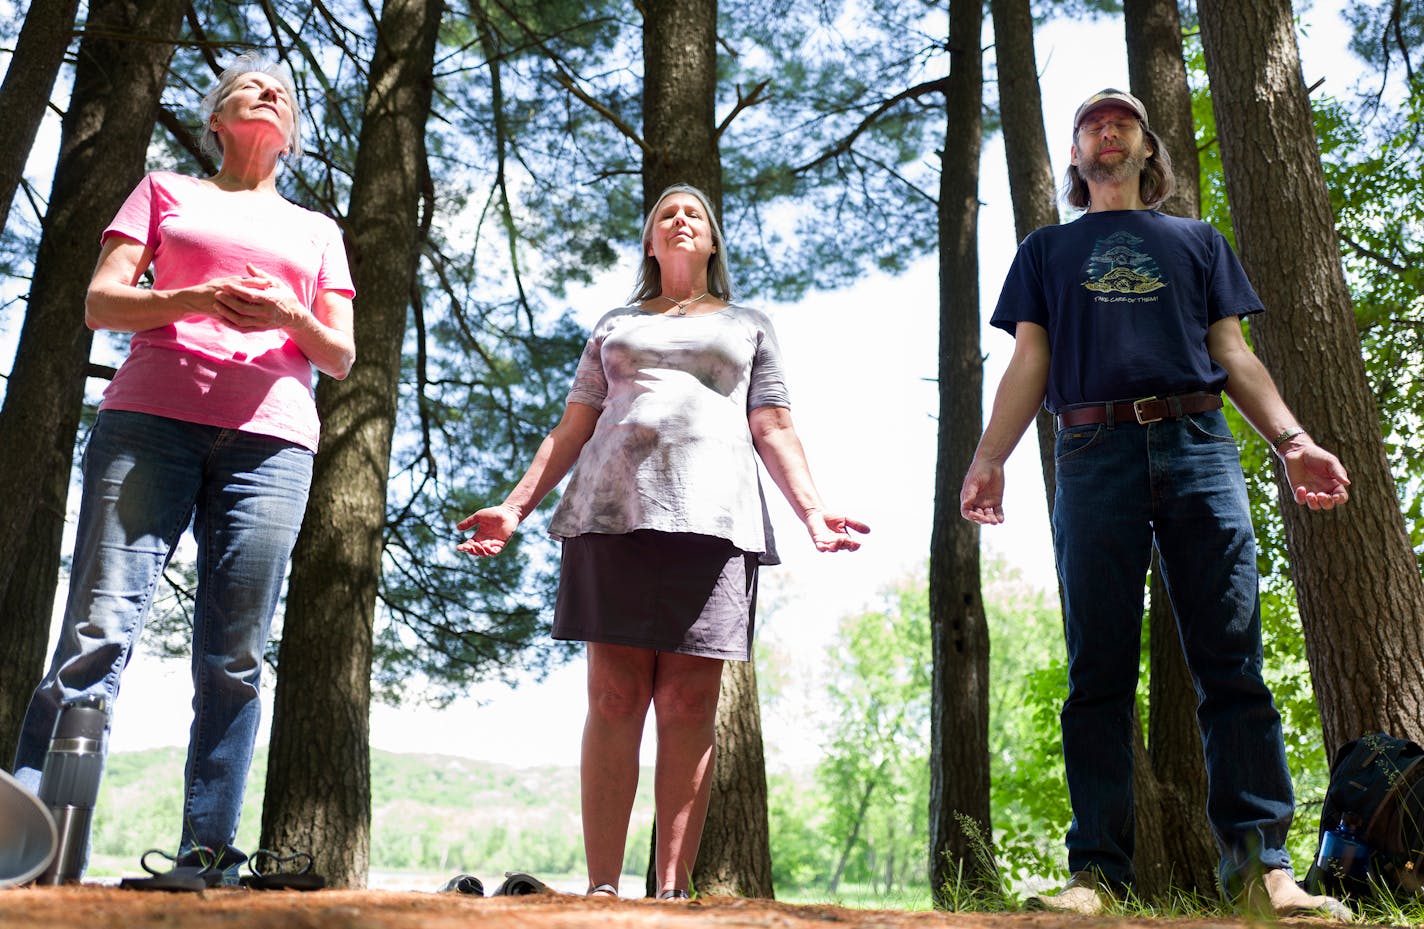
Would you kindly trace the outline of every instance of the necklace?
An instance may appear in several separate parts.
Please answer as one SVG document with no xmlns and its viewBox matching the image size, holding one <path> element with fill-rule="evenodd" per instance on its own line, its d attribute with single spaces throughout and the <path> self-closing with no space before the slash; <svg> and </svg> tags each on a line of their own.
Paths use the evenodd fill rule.
<svg viewBox="0 0 1424 929">
<path fill-rule="evenodd" d="M 674 304 L 675 314 L 679 316 L 685 316 L 688 307 L 700 301 L 709 296 L 709 292 L 705 291 L 699 295 L 688 299 L 684 301 L 678 301 L 668 295 L 663 295 L 665 299 L 669 300 Z"/>
</svg>

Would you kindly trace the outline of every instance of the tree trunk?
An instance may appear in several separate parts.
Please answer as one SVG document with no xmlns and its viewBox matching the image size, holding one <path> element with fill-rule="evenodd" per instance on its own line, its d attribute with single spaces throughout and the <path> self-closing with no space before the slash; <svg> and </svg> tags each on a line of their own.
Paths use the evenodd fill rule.
<svg viewBox="0 0 1424 929">
<path fill-rule="evenodd" d="M 690 183 L 705 192 L 726 228 L 722 208 L 722 175 L 715 108 L 717 77 L 717 5 L 715 0 L 649 0 L 643 4 L 643 138 L 646 145 L 642 169 L 644 212 L 650 211 L 663 189 L 676 182 Z M 764 756 L 754 663 L 726 662 L 724 668 L 716 722 L 715 767 L 708 812 L 692 882 L 698 893 L 769 898 L 773 896 Z M 653 870 L 655 857 L 650 859 L 649 893 L 657 894 Z"/>
<path fill-rule="evenodd" d="M 1154 551 L 1151 572 L 1149 623 L 1150 668 L 1148 741 L 1134 740 L 1134 791 L 1138 813 L 1134 861 L 1138 893 L 1148 900 L 1164 899 L 1171 891 L 1188 891 L 1206 895 L 1215 893 L 1217 850 L 1205 812 L 1207 786 L 1200 732 L 1194 711 L 1198 699 L 1183 656 L 1176 621 Z M 1176 0 L 1124 0 L 1124 15 L 1131 91 L 1143 101 L 1153 127 L 1173 160 L 1175 192 L 1161 207 L 1164 212 L 1197 219 L 1200 215 L 1199 166 Z"/>
<path fill-rule="evenodd" d="M 834 898 L 838 890 L 839 883 L 858 839 L 868 811 L 872 795 L 886 766 L 886 762 L 882 761 L 872 776 L 867 779 L 858 805 L 850 833 L 847 837 L 827 885 L 827 893 Z M 889 878 L 887 872 L 887 884 Z M 890 848 L 894 847 L 892 842 Z"/>
<path fill-rule="evenodd" d="M 723 671 L 716 728 L 716 751 L 710 805 L 699 852 L 691 884 L 702 895 L 773 898 L 765 765 L 756 680 L 753 662 L 725 662 Z"/>
<path fill-rule="evenodd" d="M 0 231 L 4 228 L 12 202 L 44 113 L 48 106 L 55 79 L 72 36 L 79 0 L 50 0 L 43 3 L 33 3 L 27 11 L 0 89 L 0 125 L 7 128 L 0 146 Z"/>
<path fill-rule="evenodd" d="M 322 378 L 316 395 L 324 429 L 315 465 L 309 506 L 293 559 L 280 653 L 262 824 L 262 846 L 287 852 L 307 850 L 334 887 L 365 886 L 370 844 L 369 715 L 373 625 L 381 570 L 387 482 L 400 376 L 401 349 L 422 236 L 418 214 L 426 171 L 424 129 L 431 105 L 434 52 L 443 3 L 439 0 L 387 0 L 381 15 L 361 129 L 346 231 L 357 298 L 354 331 L 359 357 L 346 381 Z"/>
<path fill-rule="evenodd" d="M 1060 222 L 1055 185 L 1044 127 L 1034 39 L 1034 25 L 1029 0 L 991 0 L 1000 112 L 1017 242 L 1021 242 L 1032 230 Z M 1055 426 L 1052 415 L 1041 409 L 1034 422 L 1049 514 L 1053 511 L 1055 489 Z"/>
<path fill-rule="evenodd" d="M 644 12 L 643 39 L 644 70 L 643 89 L 643 137 L 646 147 L 642 164 L 644 213 L 650 211 L 661 191 L 672 183 L 687 182 L 705 191 L 721 218 L 722 182 L 715 104 L 717 81 L 717 0 L 647 0 L 641 5 Z"/>
<path fill-rule="evenodd" d="M 1131 91 L 1145 105 L 1153 130 L 1162 138 L 1174 163 L 1175 193 L 1160 208 L 1172 215 L 1194 218 L 1200 217 L 1200 167 L 1196 145 L 1191 96 L 1184 63 L 1181 24 L 1176 0 L 1124 0 L 1123 7 Z"/>
<path fill-rule="evenodd" d="M 60 147 L 25 317 L 0 416 L 0 484 L 7 502 L 0 537 L 0 587 L 6 612 L 7 646 L 0 654 L 0 750 L 11 759 L 30 692 L 41 675 L 51 620 L 62 524 L 92 335 L 84 321 L 84 298 L 98 251 L 100 234 L 141 176 L 184 4 L 181 0 L 158 0 L 141 4 L 126 0 L 92 0 L 69 106 L 62 123 Z"/>
<path fill-rule="evenodd" d="M 1372 729 L 1418 740 L 1424 737 L 1424 587 L 1397 502 L 1382 443 L 1378 411 L 1367 382 L 1297 50 L 1289 0 L 1257 0 L 1251 3 L 1203 0 L 1198 11 L 1236 238 L 1244 266 L 1269 309 L 1250 324 L 1256 350 L 1278 381 L 1300 424 L 1344 462 L 1352 480 L 1350 504 L 1330 512 L 1312 512 L 1294 503 L 1277 465 L 1287 540 L 1311 672 L 1323 725 L 1327 758 L 1341 743 Z"/>
<path fill-rule="evenodd" d="M 940 303 L 939 420 L 934 518 L 930 557 L 930 608 L 933 660 L 930 777 L 930 885 L 937 906 L 947 906 L 946 884 L 962 881 L 972 887 L 987 886 L 991 880 L 979 842 L 991 842 L 988 740 L 988 698 L 989 640 L 981 593 L 978 526 L 959 517 L 959 487 L 982 429 L 982 370 L 977 253 L 978 182 L 982 124 L 982 0 L 951 0 L 949 32 L 950 71 L 946 102 L 947 123 L 939 202 Z"/>
<path fill-rule="evenodd" d="M 1200 732 L 1195 713 L 1198 700 L 1185 660 L 1175 619 L 1154 552 L 1152 564 L 1149 619 L 1150 674 L 1147 743 L 1143 743 L 1139 718 L 1134 748 L 1134 792 L 1137 815 L 1134 863 L 1138 892 L 1145 900 L 1167 900 L 1173 892 L 1190 891 L 1209 897 L 1216 893 L 1218 850 L 1206 814 L 1207 785 Z"/>
</svg>

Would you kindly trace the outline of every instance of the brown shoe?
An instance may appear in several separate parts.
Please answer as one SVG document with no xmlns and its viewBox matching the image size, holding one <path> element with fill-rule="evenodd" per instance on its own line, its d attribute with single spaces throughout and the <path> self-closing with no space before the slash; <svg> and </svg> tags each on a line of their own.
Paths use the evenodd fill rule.
<svg viewBox="0 0 1424 929">
<path fill-rule="evenodd" d="M 1282 917 L 1305 915 L 1315 915 L 1324 916 L 1347 923 L 1353 921 L 1353 913 L 1334 897 L 1309 894 L 1298 884 L 1290 873 L 1282 869 L 1273 869 L 1265 872 L 1258 881 L 1248 879 L 1240 903 L 1240 909 L 1248 913 L 1260 913 L 1269 912 Z"/>
<path fill-rule="evenodd" d="M 1105 911 L 1109 899 L 1092 872 L 1073 872 L 1063 890 L 1055 894 L 1040 894 L 1028 897 L 1025 901 L 1025 909 L 1032 910 L 1073 913 L 1083 915 L 1098 915 Z"/>
</svg>

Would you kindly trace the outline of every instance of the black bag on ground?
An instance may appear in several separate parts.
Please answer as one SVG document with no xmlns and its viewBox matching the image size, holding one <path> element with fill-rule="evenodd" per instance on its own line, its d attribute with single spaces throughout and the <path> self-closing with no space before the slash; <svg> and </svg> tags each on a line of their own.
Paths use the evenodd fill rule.
<svg viewBox="0 0 1424 929">
<path fill-rule="evenodd" d="M 1305 878 L 1309 892 L 1364 899 L 1385 889 L 1398 897 L 1417 895 L 1424 887 L 1424 750 L 1414 742 L 1381 733 L 1371 733 L 1341 746 L 1332 760 L 1329 783 L 1322 807 L 1318 853 Z"/>
</svg>

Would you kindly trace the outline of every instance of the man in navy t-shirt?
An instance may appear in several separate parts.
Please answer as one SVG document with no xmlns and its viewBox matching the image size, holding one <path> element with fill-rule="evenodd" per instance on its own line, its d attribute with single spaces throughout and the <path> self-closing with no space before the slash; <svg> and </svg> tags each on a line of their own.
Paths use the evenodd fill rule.
<svg viewBox="0 0 1424 929">
<path fill-rule="evenodd" d="M 1284 845 L 1294 806 L 1278 713 L 1261 675 L 1262 652 L 1255 544 L 1237 449 L 1222 412 L 1221 390 L 1280 456 L 1297 504 L 1328 510 L 1347 501 L 1348 476 L 1337 457 L 1313 443 L 1286 407 L 1266 370 L 1243 339 L 1239 318 L 1264 309 L 1225 239 L 1207 223 L 1168 216 L 1155 210 L 1172 189 L 1171 162 L 1137 98 L 1110 88 L 1092 96 L 1076 111 L 1066 199 L 1086 213 L 1069 224 L 1039 229 L 1023 240 L 990 322 L 1015 336 L 1015 349 L 961 492 L 961 515 L 982 525 L 1002 523 L 1003 464 L 1044 401 L 1057 418 L 1054 544 L 1066 611 L 1069 687 L 1061 718 L 1067 779 L 1074 816 L 1066 841 L 1072 878 L 1063 892 L 1030 898 L 1030 906 L 1095 914 L 1133 882 L 1132 731 L 1145 577 L 1155 543 L 1181 632 L 1186 658 L 1201 697 L 1198 709 L 1210 786 L 1207 811 L 1222 853 L 1222 886 L 1283 914 L 1320 910 L 1348 919 L 1338 900 L 1306 894 L 1293 879 Z"/>
</svg>

